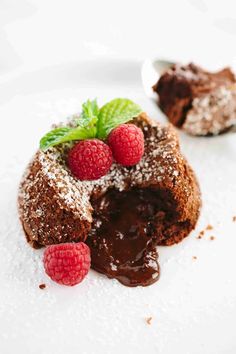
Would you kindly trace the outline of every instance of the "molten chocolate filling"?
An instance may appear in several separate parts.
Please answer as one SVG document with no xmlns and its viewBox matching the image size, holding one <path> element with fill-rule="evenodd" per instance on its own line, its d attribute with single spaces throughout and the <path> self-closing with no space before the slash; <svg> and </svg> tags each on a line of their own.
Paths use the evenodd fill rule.
<svg viewBox="0 0 236 354">
<path fill-rule="evenodd" d="M 167 191 L 159 191 L 151 189 L 138 189 L 136 188 L 126 192 L 122 192 L 112 189 L 98 199 L 92 201 L 94 211 L 92 228 L 88 237 L 87 242 L 91 250 L 92 264 L 92 268 L 106 275 L 111 278 L 115 278 L 127 286 L 146 286 L 151 284 L 158 280 L 159 274 L 158 254 L 155 246 L 162 241 L 166 231 L 173 222 L 173 203 Z"/>
</svg>

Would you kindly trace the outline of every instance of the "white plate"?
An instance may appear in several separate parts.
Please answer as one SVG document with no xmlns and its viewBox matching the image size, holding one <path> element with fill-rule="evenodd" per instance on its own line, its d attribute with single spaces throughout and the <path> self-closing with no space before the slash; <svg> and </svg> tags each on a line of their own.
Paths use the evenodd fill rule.
<svg viewBox="0 0 236 354">
<path fill-rule="evenodd" d="M 51 123 L 63 120 L 67 116 L 79 110 L 82 102 L 89 98 L 97 97 L 100 104 L 114 97 L 129 97 L 138 103 L 154 118 L 164 119 L 154 105 L 144 97 L 139 74 L 140 63 L 118 62 L 74 63 L 16 75 L 5 79 L 0 85 L 1 153 L 0 180 L 0 217 L 1 221 L 0 238 L 0 354 L 21 353 L 41 354 L 45 353 L 94 354 L 118 353 L 193 354 L 232 354 L 236 352 L 235 330 L 236 324 L 236 287 L 235 274 L 236 224 L 231 220 L 236 213 L 236 170 L 235 166 L 236 146 L 236 135 L 225 135 L 213 138 L 194 138 L 180 134 L 182 149 L 197 173 L 202 190 L 203 208 L 197 229 L 180 244 L 170 247 L 159 247 L 161 274 L 160 281 L 149 287 L 128 288 L 92 271 L 81 285 L 71 288 L 60 286 L 47 279 L 42 267 L 42 251 L 35 251 L 27 245 L 18 221 L 16 202 L 18 183 L 26 164 L 36 148 L 43 133 L 49 129 Z M 210 223 L 215 229 L 207 232 L 201 240 L 197 239 L 200 230 L 204 229 Z M 38 286 L 46 282 L 46 290 L 40 290 Z M 152 316 L 152 321 L 149 326 L 145 320 Z M 209 236 L 214 236 L 215 240 L 211 241 Z"/>
</svg>

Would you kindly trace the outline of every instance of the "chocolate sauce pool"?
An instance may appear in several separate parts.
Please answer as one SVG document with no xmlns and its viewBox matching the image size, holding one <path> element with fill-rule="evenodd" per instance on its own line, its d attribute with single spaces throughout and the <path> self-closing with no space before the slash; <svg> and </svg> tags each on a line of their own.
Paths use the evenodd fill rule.
<svg viewBox="0 0 236 354">
<path fill-rule="evenodd" d="M 157 241 L 161 230 L 157 227 L 157 223 L 165 218 L 165 212 L 161 211 L 162 202 L 158 193 L 150 189 L 134 189 L 127 192 L 119 192 L 115 190 L 108 191 L 105 195 L 94 201 L 92 203 L 94 209 L 92 229 L 87 240 L 91 250 L 92 268 L 106 275 L 111 278 L 115 278 L 125 285 L 131 287 L 140 285 L 145 286 L 150 285 L 159 279 L 159 273 L 158 254 L 156 248 Z"/>
</svg>

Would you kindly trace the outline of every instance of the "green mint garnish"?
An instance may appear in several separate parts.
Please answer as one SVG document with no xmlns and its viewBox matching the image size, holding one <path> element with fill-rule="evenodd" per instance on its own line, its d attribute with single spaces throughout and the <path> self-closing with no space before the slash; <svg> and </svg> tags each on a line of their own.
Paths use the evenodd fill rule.
<svg viewBox="0 0 236 354">
<path fill-rule="evenodd" d="M 88 135 L 91 137 L 95 137 L 97 132 L 96 124 L 97 124 L 99 109 L 96 99 L 92 101 L 88 100 L 82 105 L 82 111 L 80 117 L 76 121 L 77 125 L 82 127 L 88 130 Z"/>
<path fill-rule="evenodd" d="M 128 99 L 117 98 L 104 105 L 100 110 L 95 99 L 94 101 L 87 100 L 82 106 L 82 111 L 80 117 L 75 120 L 76 127 L 62 127 L 54 129 L 45 135 L 40 141 L 40 148 L 44 151 L 53 146 L 63 143 L 75 140 L 83 140 L 96 137 L 100 139 L 105 139 L 113 128 L 121 124 L 129 121 L 138 116 L 142 111 L 138 105 Z"/>
<path fill-rule="evenodd" d="M 40 141 L 40 149 L 44 151 L 45 151 L 49 148 L 59 144 L 75 140 L 83 140 L 94 137 L 93 131 L 91 128 L 91 134 L 90 136 L 90 131 L 83 127 L 79 126 L 75 128 L 63 127 L 57 128 L 51 131 L 44 136 Z"/>
<path fill-rule="evenodd" d="M 82 111 L 80 117 L 78 121 L 78 124 L 84 126 L 92 125 L 97 123 L 97 119 L 99 112 L 99 108 L 96 99 L 92 100 L 94 101 L 87 100 L 82 106 Z"/>
<path fill-rule="evenodd" d="M 112 129 L 121 124 L 129 121 L 133 118 L 137 116 L 142 112 L 141 108 L 135 103 L 128 99 L 117 98 L 104 105 L 99 111 L 97 129 L 97 137 L 101 139 L 105 139 Z"/>
<path fill-rule="evenodd" d="M 82 111 L 79 119 L 75 120 L 77 127 L 73 128 L 65 127 L 56 128 L 45 135 L 40 141 L 40 150 L 46 151 L 50 147 L 63 143 L 68 142 L 74 140 L 82 140 L 95 137 L 97 132 L 96 125 L 98 119 L 97 117 L 99 110 L 96 100 L 91 101 L 87 100 L 82 106 Z"/>
</svg>

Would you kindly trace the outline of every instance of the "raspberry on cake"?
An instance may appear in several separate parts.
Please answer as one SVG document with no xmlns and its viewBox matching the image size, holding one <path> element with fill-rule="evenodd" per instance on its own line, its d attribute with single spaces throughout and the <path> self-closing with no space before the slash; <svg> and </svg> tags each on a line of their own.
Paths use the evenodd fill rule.
<svg viewBox="0 0 236 354">
<path fill-rule="evenodd" d="M 20 217 L 27 240 L 34 248 L 55 244 L 85 241 L 91 250 L 91 267 L 111 278 L 115 278 L 127 286 L 149 285 L 155 282 L 159 277 L 158 253 L 156 247 L 160 245 L 169 245 L 179 242 L 194 229 L 198 219 L 201 204 L 199 187 L 194 173 L 186 160 L 181 153 L 177 134 L 171 126 L 163 126 L 153 121 L 144 113 L 136 115 L 132 111 L 133 119 L 124 113 L 122 101 L 119 119 L 134 125 L 141 130 L 144 137 L 144 152 L 142 158 L 137 164 L 127 167 L 117 163 L 113 163 L 108 173 L 99 179 L 89 181 L 76 179 L 66 163 L 68 154 L 74 142 L 52 146 L 45 151 L 41 150 L 37 151 L 26 171 L 20 186 L 19 201 L 19 207 Z M 101 136 L 107 135 L 116 127 L 106 121 L 107 126 L 99 127 Z"/>
<path fill-rule="evenodd" d="M 142 130 L 133 124 L 122 124 L 113 130 L 112 130 L 108 137 L 108 143 L 112 151 L 115 161 L 119 163 L 124 166 L 130 166 L 134 165 L 138 163 L 142 157 L 144 152 L 144 136 Z"/>
<path fill-rule="evenodd" d="M 167 116 L 171 123 L 192 135 L 206 136 L 209 135 L 216 135 L 226 131 L 236 124 L 236 79 L 234 74 L 230 68 L 224 68 L 223 70 L 213 73 L 207 71 L 191 63 L 185 66 L 177 64 L 167 70 L 153 87 L 153 90 L 159 95 L 159 106 Z"/>
<path fill-rule="evenodd" d="M 70 169 L 74 176 L 82 180 L 92 180 L 97 179 L 105 175 L 109 170 L 111 166 L 112 162 L 112 153 L 108 145 L 100 140 L 96 139 L 87 139 L 89 140 L 84 140 L 78 143 L 69 151 L 68 158 L 68 164 Z"/>
</svg>

